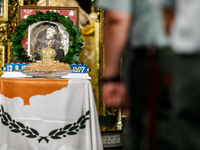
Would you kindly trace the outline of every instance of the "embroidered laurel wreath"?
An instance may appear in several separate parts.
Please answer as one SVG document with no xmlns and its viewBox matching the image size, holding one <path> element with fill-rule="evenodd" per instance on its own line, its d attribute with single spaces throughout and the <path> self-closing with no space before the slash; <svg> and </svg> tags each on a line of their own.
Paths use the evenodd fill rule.
<svg viewBox="0 0 200 150">
<path fill-rule="evenodd" d="M 26 37 L 28 27 L 34 23 L 38 22 L 39 21 L 43 21 L 47 20 L 49 21 L 58 22 L 62 24 L 66 29 L 66 30 L 69 34 L 71 40 L 69 43 L 70 47 L 68 53 L 59 61 L 71 63 L 76 63 L 80 61 L 80 60 L 79 56 L 82 49 L 83 41 L 82 37 L 81 39 L 81 34 L 79 31 L 79 30 L 78 26 L 74 25 L 70 18 L 70 17 L 65 18 L 65 16 L 59 14 L 58 12 L 48 11 L 45 13 L 38 11 L 37 10 L 36 15 L 31 15 L 27 17 L 27 18 L 20 22 L 20 25 L 16 28 L 12 38 L 11 37 L 11 42 L 13 42 L 12 46 L 13 56 L 13 61 L 18 62 L 31 62 L 30 58 L 31 57 L 27 56 L 27 51 L 25 50 L 24 49 L 22 44 L 21 43 L 22 39 Z"/>
<path fill-rule="evenodd" d="M 84 116 L 83 114 L 76 122 L 69 124 L 68 124 L 63 127 L 56 129 L 53 130 L 49 132 L 48 136 L 41 136 L 37 130 L 30 127 L 24 125 L 23 123 L 15 121 L 7 112 L 5 112 L 3 107 L 1 104 L 0 111 L 0 115 L 1 123 L 6 126 L 8 126 L 11 132 L 18 133 L 28 138 L 38 138 L 38 140 L 39 144 L 42 140 L 44 140 L 48 143 L 50 139 L 61 139 L 67 136 L 68 135 L 74 135 L 78 133 L 79 131 L 80 130 L 85 128 L 86 126 L 86 121 L 90 119 L 89 117 L 90 111 L 87 111 Z"/>
</svg>

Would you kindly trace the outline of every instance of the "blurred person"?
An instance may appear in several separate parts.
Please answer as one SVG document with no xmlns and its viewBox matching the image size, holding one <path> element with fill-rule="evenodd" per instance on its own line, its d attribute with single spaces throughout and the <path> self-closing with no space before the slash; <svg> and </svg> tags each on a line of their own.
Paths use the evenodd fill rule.
<svg viewBox="0 0 200 150">
<path fill-rule="evenodd" d="M 198 140 L 200 139 L 200 120 L 199 122 L 200 114 L 200 68 L 199 70 L 200 62 L 200 20 L 199 16 L 200 12 L 200 0 L 189 0 L 191 1 L 183 0 L 161 0 L 163 5 L 165 9 L 169 6 L 175 6 L 169 9 L 174 11 L 174 20 L 171 27 L 169 34 L 170 41 L 171 47 L 174 53 L 174 61 L 172 66 L 173 78 L 173 82 L 172 87 L 170 93 L 169 104 L 168 102 L 169 108 L 165 113 L 165 120 L 163 119 L 159 123 L 159 132 L 158 146 L 159 150 L 200 150 L 200 144 Z M 176 5 L 170 5 L 174 3 Z"/>
<path fill-rule="evenodd" d="M 104 81 L 104 94 L 105 102 L 108 107 L 121 108 L 127 112 L 129 112 L 129 116 L 127 122 L 125 138 L 125 150 L 140 150 L 145 148 L 146 144 L 146 131 L 147 117 L 146 110 L 148 95 L 151 94 L 156 98 L 157 90 L 153 91 L 154 87 L 156 88 L 158 83 L 155 79 L 158 71 L 152 68 L 152 63 L 157 70 L 157 67 L 153 61 L 155 61 L 157 50 L 167 46 L 167 40 L 165 34 L 160 10 L 157 4 L 152 0 L 99 0 L 98 6 L 106 10 L 105 15 L 105 28 L 104 33 L 105 55 L 105 69 L 103 83 Z M 122 55 L 123 56 L 122 63 L 122 81 L 120 76 L 121 70 L 120 68 Z M 149 77 L 150 75 L 154 80 L 149 81 Z M 152 93 L 148 93 L 151 89 Z"/>
</svg>

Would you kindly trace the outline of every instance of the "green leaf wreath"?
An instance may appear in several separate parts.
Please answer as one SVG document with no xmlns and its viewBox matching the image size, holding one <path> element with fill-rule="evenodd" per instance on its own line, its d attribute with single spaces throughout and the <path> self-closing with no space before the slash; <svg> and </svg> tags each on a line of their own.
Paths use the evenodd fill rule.
<svg viewBox="0 0 200 150">
<path fill-rule="evenodd" d="M 28 138 L 37 138 L 39 143 L 44 140 L 47 144 L 51 138 L 55 140 L 64 138 L 68 135 L 76 135 L 82 129 L 86 128 L 86 121 L 90 119 L 89 114 L 90 116 L 90 111 L 87 111 L 84 116 L 83 114 L 76 122 L 69 124 L 68 124 L 63 127 L 50 131 L 48 135 L 46 136 L 41 136 L 39 132 L 37 130 L 25 125 L 22 123 L 14 120 L 8 113 L 4 111 L 4 109 L 3 105 L 1 105 L 0 110 L 0 117 L 1 123 L 5 126 L 9 127 L 10 131 L 16 133 L 20 134 L 25 137 Z"/>
<path fill-rule="evenodd" d="M 11 39 L 12 45 L 13 57 L 13 61 L 18 62 L 31 62 L 30 58 L 31 57 L 27 56 L 27 51 L 25 50 L 24 49 L 22 44 L 21 43 L 22 39 L 26 37 L 27 32 L 26 31 L 30 25 L 39 21 L 44 21 L 46 20 L 60 23 L 65 27 L 67 32 L 68 32 L 71 39 L 71 40 L 69 43 L 70 46 L 68 52 L 60 61 L 63 62 L 74 63 L 78 63 L 80 60 L 79 56 L 81 52 L 83 43 L 83 39 L 81 38 L 81 34 L 79 31 L 79 30 L 78 26 L 74 25 L 70 18 L 70 17 L 65 18 L 65 16 L 59 14 L 58 12 L 48 11 L 45 13 L 38 11 L 36 11 L 36 15 L 31 15 L 27 17 L 27 18 L 20 22 L 20 25 L 16 28 L 12 38 Z"/>
</svg>

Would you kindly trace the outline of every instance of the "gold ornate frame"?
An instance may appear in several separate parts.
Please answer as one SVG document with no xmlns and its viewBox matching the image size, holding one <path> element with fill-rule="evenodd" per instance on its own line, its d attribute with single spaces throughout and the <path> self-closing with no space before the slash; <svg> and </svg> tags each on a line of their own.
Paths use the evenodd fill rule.
<svg viewBox="0 0 200 150">
<path fill-rule="evenodd" d="M 8 21 L 8 0 L 3 0 L 3 5 L 4 3 L 3 8 L 3 16 L 0 16 L 0 21 Z"/>
</svg>

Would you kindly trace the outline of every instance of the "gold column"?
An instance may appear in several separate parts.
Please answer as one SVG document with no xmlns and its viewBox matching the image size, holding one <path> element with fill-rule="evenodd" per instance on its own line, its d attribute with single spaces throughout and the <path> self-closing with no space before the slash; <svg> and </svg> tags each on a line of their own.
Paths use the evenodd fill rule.
<svg viewBox="0 0 200 150">
<path fill-rule="evenodd" d="M 0 22 L 4 22 L 8 21 L 8 0 L 2 0 L 3 2 L 3 10 L 2 8 L 3 12 L 1 13 L 3 13 L 1 17 L 0 15 Z"/>
<path fill-rule="evenodd" d="M 100 17 L 100 29 L 99 27 L 100 33 L 99 41 L 100 57 L 100 81 L 101 81 L 105 67 L 105 51 L 104 47 L 103 38 L 104 22 L 104 11 L 100 10 L 99 9 Z M 103 92 L 103 84 L 102 82 L 98 83 L 100 84 L 100 115 L 103 116 L 115 116 L 117 115 L 117 111 L 114 109 L 106 108 L 106 106 L 103 100 L 104 99 L 102 94 Z"/>
<path fill-rule="evenodd" d="M 81 63 L 87 64 L 87 67 L 91 69 L 91 72 L 88 72 L 88 73 L 91 78 L 91 83 L 92 85 L 95 98 L 96 105 L 98 114 L 99 114 L 99 49 L 98 44 L 99 38 L 98 40 L 99 33 L 98 28 L 99 24 L 100 23 L 96 22 L 93 27 L 95 28 L 93 33 L 92 33 L 88 35 L 83 34 L 82 37 L 84 42 L 83 50 L 80 55 L 81 61 Z"/>
<path fill-rule="evenodd" d="M 91 22 L 87 25 L 81 29 L 82 37 L 84 42 L 83 51 L 82 51 L 80 56 L 81 60 L 82 63 L 87 64 L 88 68 L 92 69 L 90 70 L 92 71 L 88 73 L 91 78 L 91 83 L 93 88 L 95 99 L 97 111 L 97 112 L 99 116 L 100 100 L 100 89 L 99 85 L 100 81 L 100 59 L 100 46 L 99 42 L 100 36 L 100 23 L 98 18 L 95 22 Z M 93 3 L 92 2 L 92 7 L 91 9 L 92 13 L 96 13 L 94 7 Z"/>
<path fill-rule="evenodd" d="M 12 42 L 8 41 L 7 44 L 7 57 L 6 55 L 7 58 L 6 63 L 7 63 L 11 62 L 12 58 L 12 54 L 11 50 Z"/>
<path fill-rule="evenodd" d="M 1 70 L 1 68 L 5 66 L 5 46 L 1 45 L 0 44 L 0 74 L 1 76 L 4 72 L 5 71 Z"/>
<path fill-rule="evenodd" d="M 5 56 L 6 50 L 7 44 L 6 46 L 7 36 L 7 27 L 8 27 L 6 22 L 1 22 L 0 25 L 0 74 L 1 76 L 4 72 L 5 71 L 1 70 L 3 66 L 4 67 L 5 65 L 6 58 Z"/>
<path fill-rule="evenodd" d="M 104 11 L 100 10 L 102 11 L 99 10 L 100 16 L 100 36 L 99 41 L 100 45 L 99 43 L 100 48 L 100 82 L 101 80 L 103 76 L 103 71 L 105 67 L 105 58 L 104 54 L 105 54 L 104 52 L 105 48 L 104 50 L 103 38 L 104 22 Z M 105 116 L 106 116 L 106 107 L 104 102 L 103 101 L 103 94 L 102 96 L 103 90 L 103 84 L 101 82 L 99 83 L 100 87 L 100 100 L 101 98 L 100 107 L 100 115 Z"/>
<path fill-rule="evenodd" d="M 102 138 L 102 143 L 104 147 L 108 147 L 112 149 L 117 149 L 122 147 L 123 143 L 122 138 L 123 140 L 123 134 L 122 130 L 123 126 L 121 113 L 121 109 L 118 110 L 110 108 L 107 108 L 105 104 L 103 94 L 102 96 L 103 90 L 103 83 L 101 82 L 99 82 L 100 88 L 100 99 L 99 103 L 100 115 L 99 122 L 100 120 L 100 126 Z M 104 21 L 104 11 L 100 10 L 100 36 L 99 40 L 100 58 L 100 81 L 101 81 L 105 67 L 105 52 L 103 39 Z"/>
<path fill-rule="evenodd" d="M 96 67 L 98 74 L 98 79 L 97 77 L 95 83 L 97 83 L 95 87 L 96 89 L 96 96 L 95 94 L 96 100 L 96 104 L 98 115 L 99 113 L 99 98 L 100 100 L 99 94 L 100 96 L 99 89 L 99 81 L 100 83 L 99 78 L 99 70 L 100 68 L 99 59 L 100 61 L 99 56 L 99 49 L 100 51 L 99 46 L 99 42 L 100 34 L 99 30 L 100 24 L 98 19 L 95 23 L 95 52 L 96 56 L 95 54 L 96 63 Z"/>
</svg>

